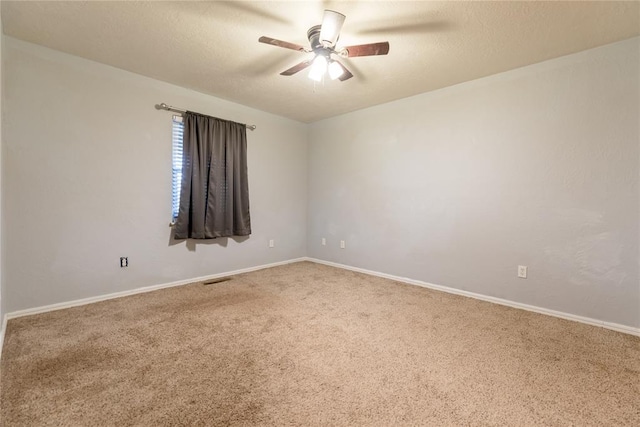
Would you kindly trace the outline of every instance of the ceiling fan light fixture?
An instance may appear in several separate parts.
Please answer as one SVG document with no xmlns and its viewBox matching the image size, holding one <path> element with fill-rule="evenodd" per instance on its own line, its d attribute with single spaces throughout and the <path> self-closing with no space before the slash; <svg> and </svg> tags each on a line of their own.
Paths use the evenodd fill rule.
<svg viewBox="0 0 640 427">
<path fill-rule="evenodd" d="M 336 11 L 329 10 L 325 10 L 321 27 L 320 38 L 321 43 L 326 46 L 334 46 L 337 40 L 346 16 Z"/>
<path fill-rule="evenodd" d="M 329 64 L 328 68 L 328 72 L 331 79 L 334 80 L 338 78 L 343 75 L 344 71 L 342 67 L 338 62 L 334 61 L 333 61 Z"/>
<path fill-rule="evenodd" d="M 384 55 L 389 53 L 389 45 L 388 41 L 340 47 L 336 46 L 346 16 L 333 10 L 325 10 L 322 24 L 310 27 L 306 33 L 310 48 L 306 48 L 301 45 L 276 39 L 270 37 L 262 36 L 258 39 L 258 42 L 306 53 L 313 53 L 315 56 L 299 63 L 280 73 L 284 76 L 291 76 L 309 67 L 308 77 L 317 82 L 323 82 L 327 73 L 332 80 L 346 81 L 355 76 L 340 61 L 333 59 L 332 55 L 337 55 L 344 58 Z"/>
<path fill-rule="evenodd" d="M 309 78 L 315 81 L 320 82 L 325 74 L 327 70 L 327 58 L 323 55 L 316 55 L 311 66 L 311 69 L 309 73 Z"/>
</svg>

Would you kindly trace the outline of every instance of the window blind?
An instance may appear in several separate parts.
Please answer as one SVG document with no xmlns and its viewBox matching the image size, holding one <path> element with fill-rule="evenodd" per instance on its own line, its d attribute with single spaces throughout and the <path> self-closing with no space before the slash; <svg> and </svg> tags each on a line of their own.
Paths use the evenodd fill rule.
<svg viewBox="0 0 640 427">
<path fill-rule="evenodd" d="M 180 198 L 182 175 L 183 149 L 183 134 L 184 126 L 181 116 L 173 116 L 172 131 L 172 220 L 175 221 L 178 215 L 180 202 Z"/>
</svg>

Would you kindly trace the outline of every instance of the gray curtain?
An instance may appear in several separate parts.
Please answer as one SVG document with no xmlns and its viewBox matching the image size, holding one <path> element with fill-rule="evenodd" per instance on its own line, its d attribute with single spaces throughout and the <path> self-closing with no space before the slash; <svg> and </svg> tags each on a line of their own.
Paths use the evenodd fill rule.
<svg viewBox="0 0 640 427">
<path fill-rule="evenodd" d="M 230 236 L 245 236 L 251 234 L 248 187 L 246 125 L 219 119 L 187 111 L 184 116 L 182 180 L 179 211 L 175 226 L 174 235 L 175 239 L 208 239 Z"/>
</svg>

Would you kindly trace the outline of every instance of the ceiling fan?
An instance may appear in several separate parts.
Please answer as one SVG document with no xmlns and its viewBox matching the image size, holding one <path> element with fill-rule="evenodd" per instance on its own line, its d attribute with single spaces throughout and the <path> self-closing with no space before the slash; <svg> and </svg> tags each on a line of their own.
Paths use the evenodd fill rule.
<svg viewBox="0 0 640 427">
<path fill-rule="evenodd" d="M 307 36 L 310 43 L 310 48 L 306 48 L 300 45 L 263 36 L 259 38 L 259 42 L 302 52 L 315 54 L 314 58 L 302 62 L 280 73 L 285 76 L 290 76 L 311 66 L 309 78 L 320 82 L 327 71 L 331 79 L 347 80 L 354 75 L 339 61 L 333 58 L 333 54 L 346 58 L 361 56 L 386 55 L 389 50 L 389 42 L 383 42 L 341 47 L 336 46 L 345 17 L 343 14 L 330 10 L 324 10 L 322 25 L 316 25 L 307 30 Z"/>
</svg>

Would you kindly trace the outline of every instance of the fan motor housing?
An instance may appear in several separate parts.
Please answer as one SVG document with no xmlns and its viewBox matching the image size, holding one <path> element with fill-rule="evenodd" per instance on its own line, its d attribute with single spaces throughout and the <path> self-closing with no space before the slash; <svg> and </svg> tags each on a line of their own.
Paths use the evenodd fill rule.
<svg viewBox="0 0 640 427">
<path fill-rule="evenodd" d="M 323 47 L 322 42 L 321 44 L 320 39 L 321 25 L 316 25 L 312 27 L 307 31 L 307 36 L 312 50 L 315 50 Z"/>
</svg>

